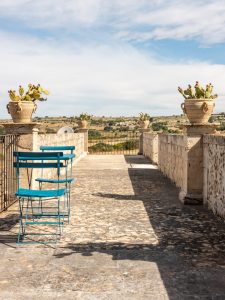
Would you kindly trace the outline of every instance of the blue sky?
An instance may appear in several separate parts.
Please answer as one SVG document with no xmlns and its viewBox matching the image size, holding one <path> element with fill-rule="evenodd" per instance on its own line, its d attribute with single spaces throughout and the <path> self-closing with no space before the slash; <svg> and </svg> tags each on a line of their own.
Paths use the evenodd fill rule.
<svg viewBox="0 0 225 300">
<path fill-rule="evenodd" d="M 42 116 L 78 115 L 82 112 L 98 115 L 135 115 L 143 111 L 153 115 L 160 115 L 181 114 L 180 106 L 182 99 L 177 90 L 178 85 L 185 87 L 189 83 L 194 84 L 197 79 L 204 84 L 211 82 L 215 85 L 215 92 L 219 94 L 216 105 L 216 112 L 225 111 L 225 0 L 191 0 L 187 2 L 179 0 L 47 0 L 32 1 L 27 0 L 0 0 L 0 71 L 1 75 L 0 92 L 0 98 L 2 102 L 1 118 L 8 118 L 5 106 L 8 100 L 7 90 L 11 88 L 16 89 L 19 84 L 39 83 L 51 92 L 47 102 L 39 104 L 37 115 Z"/>
</svg>

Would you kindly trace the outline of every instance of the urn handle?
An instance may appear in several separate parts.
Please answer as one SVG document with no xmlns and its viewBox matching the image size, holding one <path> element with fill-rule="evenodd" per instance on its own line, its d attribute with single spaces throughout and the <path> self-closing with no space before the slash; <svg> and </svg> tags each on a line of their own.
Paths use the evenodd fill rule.
<svg viewBox="0 0 225 300">
<path fill-rule="evenodd" d="M 34 103 L 33 113 L 35 113 L 37 109 L 37 105 L 38 104 Z"/>
<path fill-rule="evenodd" d="M 6 106 L 8 113 L 10 114 L 9 106 L 9 102 Z"/>
<path fill-rule="evenodd" d="M 184 114 L 186 114 L 185 103 L 182 103 L 181 105 L 181 109 L 182 109 Z"/>
<path fill-rule="evenodd" d="M 205 101 L 202 105 L 202 111 L 205 113 L 207 113 L 208 109 L 209 111 L 208 105 Z"/>
</svg>

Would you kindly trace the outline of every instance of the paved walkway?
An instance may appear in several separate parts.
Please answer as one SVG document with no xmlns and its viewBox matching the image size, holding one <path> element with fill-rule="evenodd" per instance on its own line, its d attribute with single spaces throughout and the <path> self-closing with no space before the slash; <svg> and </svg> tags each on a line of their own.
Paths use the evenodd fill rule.
<svg viewBox="0 0 225 300">
<path fill-rule="evenodd" d="M 18 217 L 15 205 L 6 213 L 0 215 L 1 234 L 0 239 L 0 299 L 12 300 L 31 299 L 83 299 L 99 300 L 106 299 L 124 300 L 161 299 L 225 299 L 225 224 L 201 206 L 182 206 L 178 200 L 178 190 L 150 164 L 142 157 L 110 156 L 88 156 L 77 164 L 74 168 L 76 182 L 72 198 L 72 214 L 71 223 L 65 227 L 63 237 L 58 245 L 45 246 L 41 245 L 19 246 L 15 244 Z"/>
</svg>

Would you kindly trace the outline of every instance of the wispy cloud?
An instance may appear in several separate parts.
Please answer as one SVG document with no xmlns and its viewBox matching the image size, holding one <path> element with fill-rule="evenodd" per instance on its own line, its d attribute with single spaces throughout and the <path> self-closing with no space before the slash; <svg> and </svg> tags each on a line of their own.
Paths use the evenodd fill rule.
<svg viewBox="0 0 225 300">
<path fill-rule="evenodd" d="M 107 30 L 117 38 L 129 40 L 142 41 L 157 39 L 175 39 L 179 40 L 188 39 L 195 39 L 202 44 L 211 44 L 225 41 L 225 0 L 191 0 L 187 1 L 177 0 L 158 0 L 153 1 L 145 0 L 74 0 L 41 0 L 37 1 L 23 0 L 2 0 L 0 3 L 0 16 L 11 18 L 22 21 L 25 24 L 34 28 L 46 28 L 50 30 L 58 28 L 65 29 L 72 32 L 79 27 L 92 29 L 101 28 L 102 31 Z"/>
<path fill-rule="evenodd" d="M 225 64 L 213 64 L 194 54 L 188 59 L 177 59 L 172 47 L 168 53 L 172 51 L 172 56 L 161 57 L 157 52 L 157 47 L 152 49 L 144 47 L 143 41 L 167 40 L 184 40 L 197 41 L 200 47 L 213 47 L 214 43 L 225 42 L 225 0 L 191 0 L 187 2 L 176 0 L 66 0 L 41 0 L 37 1 L 25 0 L 0 0 L 0 23 L 1 27 L 0 36 L 0 70 L 1 74 L 0 97 L 3 107 L 8 102 L 7 89 L 16 88 L 19 84 L 40 83 L 51 91 L 48 102 L 39 105 L 38 115 L 71 115 L 78 114 L 83 111 L 99 115 L 124 115 L 137 114 L 141 111 L 146 111 L 152 115 L 181 113 L 180 104 L 182 100 L 177 91 L 177 85 L 184 86 L 197 80 L 203 83 L 214 82 L 216 91 L 220 96 L 216 106 L 218 111 L 223 111 L 225 72 Z M 6 109 L 0 111 L 0 117 L 7 117 Z"/>
<path fill-rule="evenodd" d="M 154 58 L 150 53 L 143 52 L 130 45 L 121 44 L 95 45 L 91 44 L 72 45 L 70 40 L 64 40 L 64 43 L 56 45 L 55 41 L 48 41 L 24 35 L 11 35 L 0 32 L 0 44 L 4 46 L 0 47 L 0 69 L 2 73 L 0 96 L 3 107 L 8 101 L 7 89 L 16 87 L 20 84 L 40 83 L 52 91 L 47 103 L 39 103 L 38 115 L 74 115 L 84 111 L 99 115 L 125 115 L 136 114 L 144 110 L 152 115 L 181 113 L 180 104 L 182 100 L 177 91 L 177 85 L 185 86 L 197 79 L 204 83 L 211 82 L 215 83 L 215 90 L 220 95 L 217 105 L 217 110 L 223 110 L 224 92 L 224 83 L 225 65 L 212 65 L 206 62 L 195 61 L 183 63 L 166 63 Z M 6 110 L 1 109 L 0 117 L 7 117 Z"/>
</svg>

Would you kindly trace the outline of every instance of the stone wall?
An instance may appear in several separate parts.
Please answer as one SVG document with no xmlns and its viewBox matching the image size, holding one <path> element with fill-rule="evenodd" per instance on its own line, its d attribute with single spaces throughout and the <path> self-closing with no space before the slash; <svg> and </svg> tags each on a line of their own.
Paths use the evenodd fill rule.
<svg viewBox="0 0 225 300">
<path fill-rule="evenodd" d="M 158 138 L 159 149 L 158 150 L 158 164 L 159 168 L 162 173 L 173 181 L 176 185 L 178 187 L 184 190 L 186 185 L 186 177 L 184 173 L 184 168 L 185 146 L 184 135 L 168 135 L 160 134 Z"/>
<path fill-rule="evenodd" d="M 158 134 L 151 133 L 147 132 L 144 132 L 143 135 L 143 155 L 144 155 L 148 158 L 149 158 L 152 163 L 157 164 L 158 164 Z"/>
<path fill-rule="evenodd" d="M 225 217 L 225 136 L 209 135 L 205 135 L 203 139 L 203 154 L 204 160 L 203 158 L 204 176 L 204 186 L 203 190 L 204 202 L 215 214 Z"/>
<path fill-rule="evenodd" d="M 68 146 L 72 145 L 75 146 L 75 159 L 73 160 L 73 164 L 77 163 L 76 162 L 87 154 L 84 150 L 85 137 L 84 139 L 84 133 L 68 133 L 60 135 L 56 134 L 38 134 L 34 139 L 33 151 L 40 151 L 40 146 Z M 33 170 L 34 178 L 40 177 L 51 178 L 56 176 L 56 170 L 52 169 L 46 169 L 42 170 Z M 33 179 L 32 186 L 33 188 L 37 188 L 37 184 Z M 61 172 L 61 174 L 65 173 L 63 168 Z M 70 151 L 67 152 L 70 153 Z"/>
<path fill-rule="evenodd" d="M 75 151 L 76 157 L 74 161 L 75 161 L 80 158 L 80 156 L 84 155 L 84 134 L 82 133 L 69 133 L 60 135 L 56 134 L 38 134 L 36 138 L 36 141 L 34 141 L 34 151 L 39 151 L 39 149 L 41 145 L 48 146 L 58 146 L 63 145 L 68 146 L 73 145 L 76 147 Z"/>
</svg>

